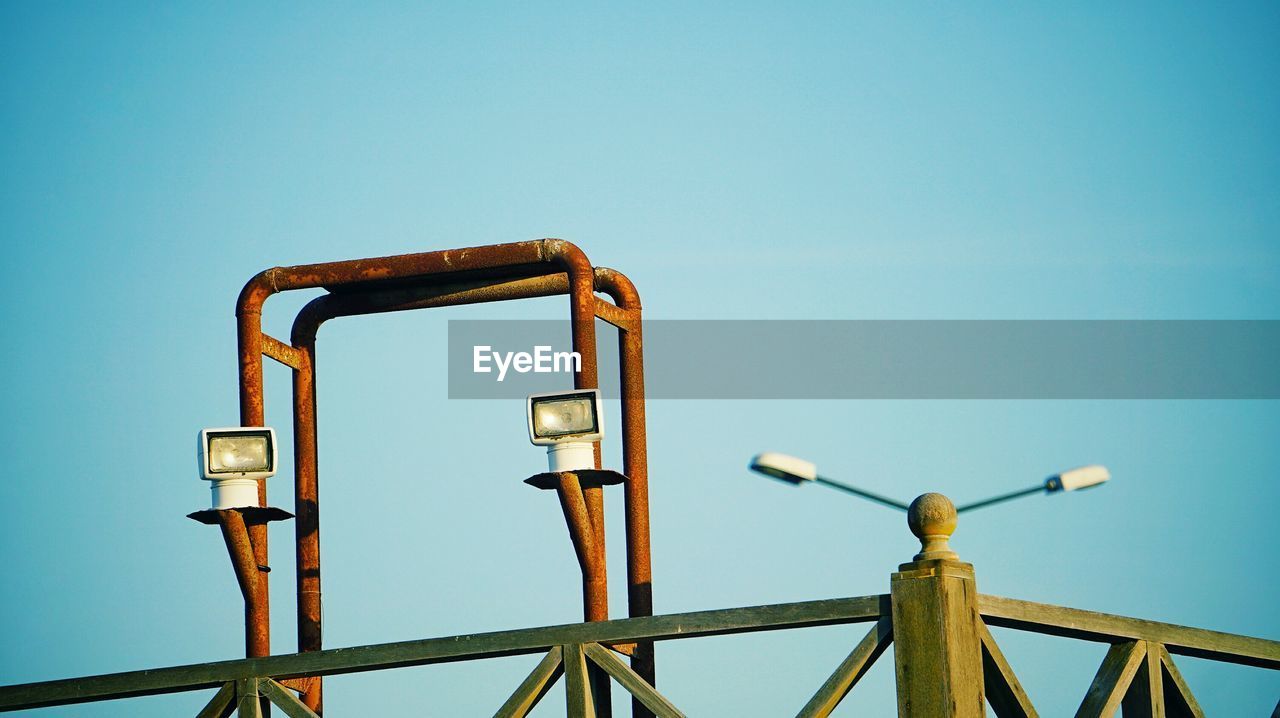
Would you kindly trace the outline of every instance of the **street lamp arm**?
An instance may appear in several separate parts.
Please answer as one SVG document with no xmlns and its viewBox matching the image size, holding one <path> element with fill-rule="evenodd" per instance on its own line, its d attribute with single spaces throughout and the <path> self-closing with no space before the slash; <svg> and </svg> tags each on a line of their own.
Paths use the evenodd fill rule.
<svg viewBox="0 0 1280 718">
<path fill-rule="evenodd" d="M 1039 492 L 1047 492 L 1050 490 L 1045 484 L 1040 484 L 1036 486 L 963 505 L 956 508 L 957 513 L 976 509 L 1011 500 Z"/>
<path fill-rule="evenodd" d="M 815 483 L 820 483 L 835 489 L 839 490 L 876 502 L 886 506 L 904 511 L 908 510 L 908 505 L 899 501 L 892 499 L 820 476 L 814 478 Z"/>
<path fill-rule="evenodd" d="M 813 462 L 775 452 L 763 452 L 755 456 L 748 465 L 751 470 L 795 486 L 810 482 L 819 483 L 852 495 L 903 511 L 909 511 L 908 504 L 834 480 L 818 475 L 816 466 Z M 981 508 L 1041 492 L 1052 493 L 1084 489 L 1099 485 L 1110 479 L 1110 474 L 1106 467 L 1101 465 L 1088 465 L 1050 476 L 1043 484 L 960 506 L 955 509 L 957 513 Z"/>
</svg>

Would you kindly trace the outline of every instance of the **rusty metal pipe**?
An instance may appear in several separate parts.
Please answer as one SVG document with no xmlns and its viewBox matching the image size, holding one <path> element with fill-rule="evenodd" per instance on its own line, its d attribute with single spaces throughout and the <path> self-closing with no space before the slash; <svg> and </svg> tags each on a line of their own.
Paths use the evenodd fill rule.
<svg viewBox="0 0 1280 718">
<path fill-rule="evenodd" d="M 628 612 L 631 617 L 653 616 L 649 497 L 648 492 L 645 399 L 643 359 L 642 308 L 639 296 L 632 282 L 620 272 L 601 267 L 595 270 L 596 288 L 610 296 L 620 308 L 632 316 L 618 331 L 621 392 L 624 473 L 629 477 L 624 489 L 625 528 L 627 547 Z M 631 658 L 632 669 L 652 685 L 656 685 L 656 670 L 653 641 L 639 642 Z M 653 715 L 646 706 L 633 699 L 633 717 L 646 718 Z"/>
<path fill-rule="evenodd" d="M 235 510 L 217 510 L 219 526 L 230 557 L 239 587 L 246 603 L 256 600 L 256 586 L 259 570 L 254 558 L 252 546 L 243 516 Z"/>
<path fill-rule="evenodd" d="M 497 281 L 485 281 L 481 280 L 349 293 L 323 295 L 314 299 L 302 308 L 295 319 L 291 333 L 291 342 L 296 346 L 313 343 L 320 326 L 334 318 L 503 301 L 518 299 L 562 295 L 568 292 L 567 274 L 558 272 L 554 274 Z"/>
<path fill-rule="evenodd" d="M 556 489 L 583 577 L 584 611 L 584 621 L 607 621 L 607 616 L 592 611 L 596 606 L 587 600 L 594 591 L 601 590 L 606 580 L 604 568 L 599 561 L 598 541 L 584 496 L 583 489 L 577 476 L 570 472 L 558 473 L 559 484 Z"/>
<path fill-rule="evenodd" d="M 607 575 L 603 552 L 603 534 L 595 531 L 600 517 L 591 515 L 591 507 L 585 496 L 585 492 L 577 476 L 570 472 L 561 472 L 558 476 L 559 482 L 556 490 L 581 569 L 584 618 L 587 622 L 608 620 L 607 602 L 600 600 L 601 595 L 607 596 Z M 610 695 L 611 688 L 608 676 L 594 666 L 587 666 L 591 678 L 595 714 L 597 718 L 611 718 L 612 710 Z"/>
<path fill-rule="evenodd" d="M 329 319 L 344 316 L 554 295 L 568 291 L 571 283 L 566 273 L 499 282 L 471 282 L 321 296 L 306 305 L 295 320 L 291 340 L 296 346 L 314 352 L 314 341 L 320 325 Z M 637 398 L 624 403 L 624 453 L 628 471 L 639 475 L 645 485 L 640 492 L 627 491 L 640 497 L 639 501 L 629 500 L 629 517 L 638 515 L 639 520 L 628 521 L 629 573 L 632 587 L 640 583 L 640 591 L 630 589 L 628 594 L 644 600 L 638 609 L 632 608 L 633 615 L 651 615 L 652 609 L 647 577 L 649 568 L 646 476 L 645 467 L 642 361 L 635 349 L 641 342 L 637 325 L 623 341 L 626 349 L 622 355 L 629 361 L 624 367 L 624 393 Z M 593 270 L 593 283 L 619 297 L 629 310 L 638 310 L 638 296 L 626 277 L 612 270 L 601 268 Z M 587 512 L 597 536 L 603 534 L 602 500 L 587 501 Z M 607 613 L 607 602 L 594 599 L 605 594 L 602 590 L 593 590 L 592 616 Z M 299 536 L 314 535 L 299 508 Z M 583 496 L 601 496 L 599 487 L 588 487 Z M 603 547 L 595 543 L 596 560 L 603 564 Z M 584 368 L 595 369 L 594 356 L 584 358 Z M 309 462 L 299 461 L 299 471 L 306 471 Z M 587 371 L 588 381 L 596 375 L 596 371 Z M 306 404 L 299 404 L 298 409 L 307 413 Z M 312 497 L 299 495 L 299 500 L 307 500 Z M 633 544 L 641 550 L 638 558 Z M 594 300 L 592 306 L 592 325 L 594 321 Z"/>
<path fill-rule="evenodd" d="M 322 647 L 322 603 L 319 543 L 318 460 L 316 431 L 315 342 L 319 327 L 327 320 L 338 317 L 565 294 L 568 286 L 567 275 L 557 274 L 493 282 L 475 281 L 345 294 L 327 294 L 310 301 L 296 316 L 291 332 L 291 342 L 304 358 L 304 365 L 294 372 L 295 491 L 295 530 L 297 562 L 298 651 L 319 651 Z M 319 714 L 322 708 L 322 682 L 318 677 L 301 700 Z"/>
<path fill-rule="evenodd" d="M 248 308 L 242 312 L 238 308 L 237 317 L 240 382 L 240 413 L 242 426 L 261 426 L 264 422 L 262 394 L 262 351 L 261 314 Z M 269 609 L 269 579 L 264 573 L 255 584 L 254 601 L 246 603 L 246 657 L 261 657 L 270 655 Z M 255 561 L 259 565 L 268 565 L 267 529 L 265 525 L 254 525 L 248 528 Z M 267 506 L 265 481 L 258 480 L 258 506 Z"/>
<path fill-rule="evenodd" d="M 598 377 L 595 329 L 595 282 L 594 271 L 585 255 L 580 252 L 568 252 L 562 244 L 552 248 L 559 263 L 566 268 L 568 274 L 571 318 L 572 347 L 581 357 L 579 371 L 575 372 L 575 389 L 598 388 Z M 604 572 L 607 565 L 605 539 L 603 492 L 600 486 L 592 486 L 582 490 L 590 522 L 596 538 L 594 545 L 596 555 L 595 560 Z M 593 585 L 592 589 L 583 596 L 590 604 L 586 611 L 590 615 L 608 616 L 608 601 L 607 588 Z M 601 447 L 598 441 L 594 443 L 594 468 L 601 469 Z"/>
<path fill-rule="evenodd" d="M 269 296 L 280 291 L 320 287 L 330 288 L 384 282 L 418 277 L 446 275 L 457 272 L 471 272 L 549 263 L 567 268 L 568 263 L 586 259 L 579 248 L 564 240 L 545 239 L 533 241 L 335 262 L 272 268 L 259 273 L 245 285 L 236 304 L 244 311 L 258 311 Z"/>
<path fill-rule="evenodd" d="M 583 266 L 590 272 L 589 262 L 577 247 L 560 239 L 528 242 L 369 259 L 268 269 L 249 280 L 240 293 L 236 305 L 240 412 L 241 426 L 258 426 L 265 423 L 263 388 L 261 312 L 267 298 L 280 291 L 313 287 L 358 284 L 430 275 L 503 268 L 543 263 L 569 268 L 580 275 Z M 269 592 L 267 576 L 258 581 L 254 613 L 247 616 L 246 653 L 249 657 L 270 655 Z M 256 562 L 261 565 L 268 565 L 267 527 L 255 525 L 250 530 Z M 259 506 L 266 506 L 266 482 L 258 481 Z"/>
<path fill-rule="evenodd" d="M 620 360 L 624 471 L 628 478 L 625 488 L 626 533 L 628 546 L 628 594 L 631 617 L 652 615 L 652 585 L 647 467 L 646 422 L 644 396 L 642 320 L 640 300 L 634 286 L 626 276 L 607 268 L 596 268 L 595 275 L 597 288 L 613 297 L 620 308 L 633 316 L 619 327 L 619 354 Z"/>
<path fill-rule="evenodd" d="M 258 614 L 259 586 L 260 579 L 265 578 L 256 560 L 253 546 L 243 516 L 236 510 L 217 510 L 218 522 L 244 601 L 246 621 L 246 645 L 253 646 L 256 638 L 252 628 L 256 625 L 252 619 Z"/>
<path fill-rule="evenodd" d="M 237 303 L 241 417 L 243 426 L 263 424 L 262 354 L 261 311 L 266 299 L 278 291 L 324 286 L 334 293 L 308 304 L 295 320 L 292 344 L 307 361 L 295 370 L 295 435 L 308 435 L 309 443 L 297 442 L 295 453 L 302 475 L 295 489 L 299 567 L 299 650 L 320 646 L 318 522 L 318 489 L 316 485 L 314 337 L 322 321 L 338 316 L 569 293 L 574 350 L 583 357 L 582 370 L 575 375 L 576 388 L 596 388 L 598 378 L 594 324 L 597 284 L 639 315 L 639 300 L 627 278 L 611 270 L 595 271 L 579 248 L 568 242 L 551 239 L 484 247 L 270 269 L 258 274 L 244 286 Z M 620 346 L 624 348 L 624 450 L 629 472 L 645 473 L 642 364 L 639 358 L 639 331 L 620 333 Z M 628 594 L 631 615 L 651 615 L 651 588 L 636 592 L 637 578 L 648 578 L 647 480 L 643 491 L 628 490 Z M 602 493 L 600 487 L 589 487 L 580 493 L 594 537 L 591 565 L 604 575 L 605 558 Z M 589 581 L 584 568 L 584 612 L 608 617 L 606 581 Z M 259 582 L 260 606 L 251 621 L 255 633 L 266 637 L 265 580 Z M 254 544 L 257 562 L 266 565 L 266 527 L 254 527 L 263 538 Z M 637 561 L 632 535 L 643 537 L 644 556 Z M 471 276 L 483 273 L 487 278 L 507 277 L 507 282 L 473 281 Z M 628 389 L 639 398 L 639 412 L 628 408 Z M 638 507 L 645 509 L 642 522 L 635 522 L 630 514 Z M 265 505 L 265 485 L 259 482 L 259 505 Z M 427 285 L 403 289 L 403 283 L 416 280 Z M 629 448 L 635 440 L 635 430 L 638 426 L 639 452 Z M 251 650 L 270 651 L 259 639 Z M 595 446 L 596 467 L 600 468 L 600 445 Z M 639 383 L 627 376 L 638 372 Z"/>
<path fill-rule="evenodd" d="M 299 365 L 293 373 L 293 416 L 295 471 L 294 494 L 298 651 L 302 652 L 322 650 L 322 608 L 320 570 L 317 430 L 316 421 L 315 349 L 313 340 L 298 347 Z M 307 684 L 300 697 L 303 703 L 315 713 L 322 714 L 322 679 L 317 677 Z"/>
<path fill-rule="evenodd" d="M 568 282 L 562 274 L 500 282 L 472 282 L 354 294 L 324 295 L 307 304 L 297 316 L 291 331 L 291 342 L 303 357 L 303 364 L 294 373 L 295 499 L 295 536 L 296 540 L 298 648 L 300 652 L 322 650 L 322 599 L 319 538 L 317 419 L 315 377 L 315 339 L 320 325 L 329 319 L 340 316 L 483 302 L 564 293 Z M 315 712 L 322 713 L 322 679 L 315 678 L 301 697 L 304 703 Z"/>
</svg>

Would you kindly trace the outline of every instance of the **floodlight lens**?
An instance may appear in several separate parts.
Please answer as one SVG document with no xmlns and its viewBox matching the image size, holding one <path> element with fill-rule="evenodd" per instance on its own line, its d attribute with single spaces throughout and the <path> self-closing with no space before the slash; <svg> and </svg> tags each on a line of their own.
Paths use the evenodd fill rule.
<svg viewBox="0 0 1280 718">
<path fill-rule="evenodd" d="M 595 411 L 595 400 L 594 395 L 580 397 L 556 398 L 544 400 L 535 400 L 532 406 L 533 429 L 536 437 L 545 438 L 594 433 L 598 431 L 598 421 Z"/>
<path fill-rule="evenodd" d="M 268 471 L 272 469 L 268 438 L 266 435 L 241 435 L 219 436 L 209 436 L 209 473 L 236 473 Z"/>
</svg>

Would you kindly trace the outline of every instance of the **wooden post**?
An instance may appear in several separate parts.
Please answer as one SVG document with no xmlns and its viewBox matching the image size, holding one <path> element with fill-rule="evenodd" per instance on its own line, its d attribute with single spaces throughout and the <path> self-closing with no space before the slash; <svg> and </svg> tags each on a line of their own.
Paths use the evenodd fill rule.
<svg viewBox="0 0 1280 718">
<path fill-rule="evenodd" d="M 891 577 L 891 599 L 899 718 L 920 717 L 984 718 L 983 677 L 976 584 L 972 565 L 960 561 L 947 542 L 956 525 L 956 511 L 951 501 L 941 494 L 924 494 L 911 503 L 907 522 L 922 544 L 922 551 Z"/>
<path fill-rule="evenodd" d="M 567 644 L 562 646 L 562 656 L 566 679 L 566 691 L 567 713 L 570 718 L 597 718 L 596 703 L 592 688 L 592 683 L 589 677 L 587 662 L 582 644 Z"/>
</svg>

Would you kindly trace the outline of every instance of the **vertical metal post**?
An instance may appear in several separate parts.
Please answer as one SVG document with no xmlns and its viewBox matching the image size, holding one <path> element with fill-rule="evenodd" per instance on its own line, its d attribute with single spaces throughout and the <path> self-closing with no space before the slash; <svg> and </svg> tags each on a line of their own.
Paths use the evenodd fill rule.
<svg viewBox="0 0 1280 718">
<path fill-rule="evenodd" d="M 598 378 L 595 321 L 594 271 L 584 254 L 564 252 L 560 255 L 567 269 L 571 310 L 571 328 L 573 349 L 582 359 L 579 371 L 575 373 L 575 389 L 598 388 Z M 605 566 L 606 562 L 603 494 L 601 486 L 588 486 L 581 489 L 594 538 L 594 550 L 593 563 L 600 569 L 597 581 L 584 574 L 584 613 L 587 621 L 608 620 L 608 599 Z M 609 677 L 593 664 L 588 667 L 589 682 L 594 689 L 589 692 L 594 705 L 593 714 L 598 718 L 612 718 Z M 601 447 L 598 441 L 594 444 L 595 468 L 601 468 Z M 557 251 L 564 249 L 556 245 Z"/>
<path fill-rule="evenodd" d="M 646 432 L 645 399 L 643 364 L 643 342 L 640 298 L 633 284 L 621 273 L 605 268 L 595 268 L 597 288 L 610 294 L 630 318 L 617 326 L 620 364 L 624 471 L 628 478 L 625 488 L 625 513 L 627 548 L 628 611 L 630 617 L 653 616 Z M 656 686 L 656 676 L 653 641 L 638 642 L 631 660 L 632 669 L 652 686 Z M 632 699 L 632 713 L 635 718 L 650 718 L 654 714 L 637 699 Z"/>
<path fill-rule="evenodd" d="M 890 581 L 899 716 L 949 716 L 953 718 L 985 718 L 976 581 L 972 565 L 960 561 L 947 542 L 956 525 L 956 511 L 951 501 L 941 494 L 924 494 L 911 503 L 907 519 L 912 532 L 921 540 L 922 548 L 911 563 L 902 564 Z"/>
<path fill-rule="evenodd" d="M 237 321 L 240 385 L 240 417 L 242 426 L 260 426 L 264 424 L 261 316 L 261 303 L 245 302 L 243 296 L 237 306 Z M 256 594 L 251 611 L 246 612 L 246 656 L 251 658 L 270 655 L 269 602 L 268 574 L 264 571 L 260 574 L 256 584 Z M 257 524 L 247 527 L 258 566 L 268 566 L 267 528 L 265 524 Z M 265 481 L 258 480 L 258 506 L 267 507 Z"/>
<path fill-rule="evenodd" d="M 315 334 L 292 337 L 299 350 L 300 364 L 293 372 L 295 481 L 294 486 L 298 652 L 322 650 L 321 589 L 320 562 L 315 367 Z M 302 702 L 315 713 L 322 713 L 322 677 L 314 677 L 301 697 Z"/>
</svg>

